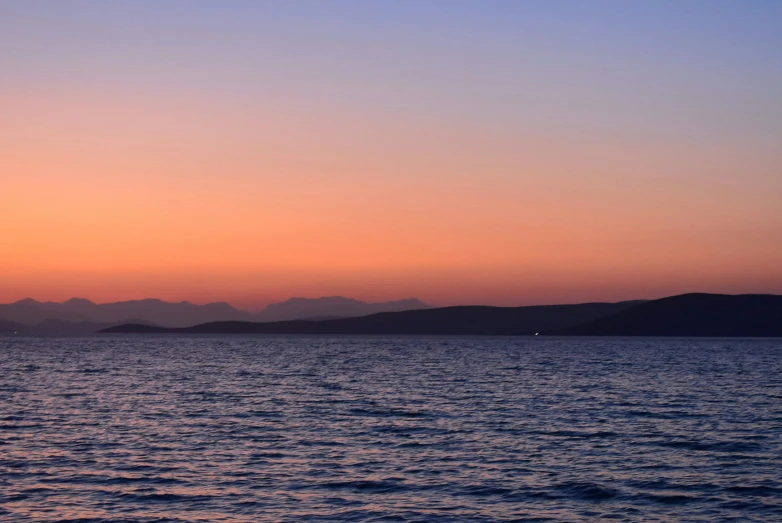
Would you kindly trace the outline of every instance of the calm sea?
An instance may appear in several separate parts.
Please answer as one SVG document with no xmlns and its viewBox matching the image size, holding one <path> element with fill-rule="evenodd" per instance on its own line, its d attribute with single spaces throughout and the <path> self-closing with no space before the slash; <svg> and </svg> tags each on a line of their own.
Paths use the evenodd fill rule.
<svg viewBox="0 0 782 523">
<path fill-rule="evenodd" d="M 0 338 L 0 521 L 161 522 L 348 521 L 596 521 L 782 521 L 782 340 L 602 339 L 383 337 L 97 337 L 83 338 Z"/>
</svg>

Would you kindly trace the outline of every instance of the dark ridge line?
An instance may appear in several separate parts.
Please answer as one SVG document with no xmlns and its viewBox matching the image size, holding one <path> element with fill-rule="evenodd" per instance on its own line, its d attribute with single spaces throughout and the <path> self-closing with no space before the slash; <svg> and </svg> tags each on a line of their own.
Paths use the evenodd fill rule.
<svg viewBox="0 0 782 523">
<path fill-rule="evenodd" d="M 391 312 L 383 312 L 352 318 L 309 320 L 295 320 L 263 323 L 255 322 L 233 321 L 210 322 L 182 328 L 157 328 L 140 325 L 122 325 L 100 331 L 104 333 L 150 333 L 269 334 L 402 334 L 521 335 L 568 327 L 618 312 L 639 303 L 638 301 L 614 303 L 589 303 L 569 305 L 548 305 L 517 307 L 473 306 L 458 306 Z"/>
<path fill-rule="evenodd" d="M 360 317 L 324 320 L 298 320 L 263 323 L 236 321 L 210 322 L 182 328 L 166 328 L 129 324 L 103 329 L 100 333 L 173 334 L 283 334 L 444 335 L 532 335 L 536 334 L 574 336 L 659 336 L 782 337 L 782 295 L 731 295 L 691 293 L 649 301 L 515 307 L 461 306 L 378 313 Z"/>
</svg>

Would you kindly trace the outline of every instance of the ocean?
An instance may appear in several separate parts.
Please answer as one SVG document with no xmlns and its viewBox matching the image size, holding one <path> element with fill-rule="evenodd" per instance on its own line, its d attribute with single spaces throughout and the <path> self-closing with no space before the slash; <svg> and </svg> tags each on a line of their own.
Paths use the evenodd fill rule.
<svg viewBox="0 0 782 523">
<path fill-rule="evenodd" d="M 67 522 L 449 521 L 782 521 L 782 339 L 665 339 L 508 337 L 498 338 L 436 337 L 172 336 L 0 337 L 0 521 Z"/>
</svg>

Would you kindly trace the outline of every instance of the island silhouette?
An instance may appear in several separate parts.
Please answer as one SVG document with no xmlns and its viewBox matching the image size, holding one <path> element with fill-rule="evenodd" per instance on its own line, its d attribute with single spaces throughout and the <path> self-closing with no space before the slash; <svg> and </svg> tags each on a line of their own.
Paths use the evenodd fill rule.
<svg viewBox="0 0 782 523">
<path fill-rule="evenodd" d="M 329 320 L 301 320 L 265 323 L 237 321 L 211 322 L 183 328 L 168 328 L 137 324 L 127 324 L 103 329 L 101 333 L 149 333 L 216 334 L 365 334 L 394 335 L 580 335 L 615 336 L 710 336 L 771 337 L 782 336 L 782 295 L 726 295 L 693 293 L 649 301 L 516 307 L 462 306 L 382 313 L 359 317 Z"/>
</svg>

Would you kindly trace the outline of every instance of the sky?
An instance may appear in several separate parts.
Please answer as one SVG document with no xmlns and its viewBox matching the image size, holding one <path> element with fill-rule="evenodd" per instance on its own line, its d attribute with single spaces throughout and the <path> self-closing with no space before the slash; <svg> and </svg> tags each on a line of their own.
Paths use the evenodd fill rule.
<svg viewBox="0 0 782 523">
<path fill-rule="evenodd" d="M 775 0 L 541 1 L 173 1 L 0 0 L 0 303 L 25 298 L 60 301 L 76 296 L 103 302 L 150 297 L 198 302 L 225 301 L 250 309 L 293 296 L 343 295 L 371 301 L 416 297 L 431 303 L 516 305 L 652 298 L 685 292 L 782 293 L 782 2 Z"/>
</svg>

